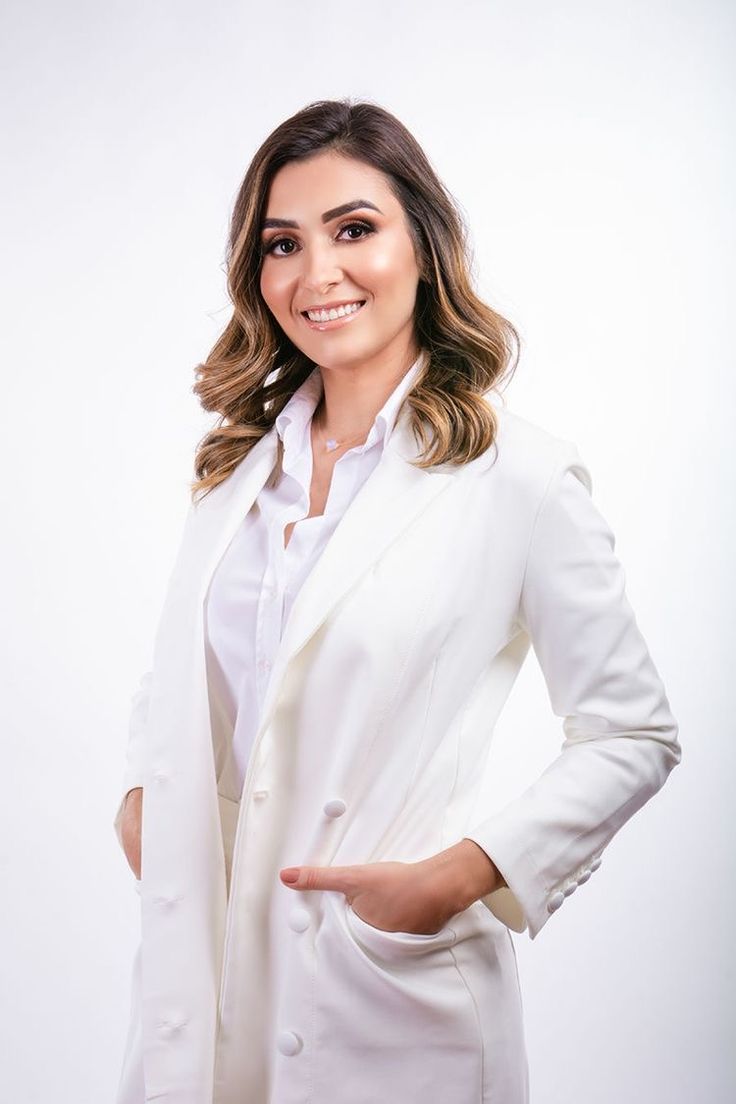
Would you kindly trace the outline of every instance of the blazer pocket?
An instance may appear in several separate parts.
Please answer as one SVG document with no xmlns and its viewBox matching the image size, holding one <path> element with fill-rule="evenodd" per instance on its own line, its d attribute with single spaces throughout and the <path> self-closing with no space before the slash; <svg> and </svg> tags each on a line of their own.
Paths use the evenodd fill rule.
<svg viewBox="0 0 736 1104">
<path fill-rule="evenodd" d="M 456 939 L 456 932 L 450 924 L 446 924 L 436 933 L 414 933 L 399 931 L 387 931 L 371 925 L 356 913 L 346 899 L 345 904 L 347 927 L 356 942 L 375 956 L 391 962 L 398 962 L 452 946 Z"/>
</svg>

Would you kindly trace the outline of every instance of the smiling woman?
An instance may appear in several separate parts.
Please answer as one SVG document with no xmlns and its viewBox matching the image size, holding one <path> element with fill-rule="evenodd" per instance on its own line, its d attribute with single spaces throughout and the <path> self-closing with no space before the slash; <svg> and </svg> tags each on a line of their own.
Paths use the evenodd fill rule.
<svg viewBox="0 0 736 1104">
<path fill-rule="evenodd" d="M 356 1104 L 528 1104 L 529 1088 L 521 999 L 511 930 L 535 938 L 568 897 L 590 879 L 614 834 L 663 784 L 680 757 L 676 722 L 628 601 L 612 532 L 592 500 L 592 477 L 575 445 L 508 411 L 499 392 L 515 367 L 516 330 L 473 292 L 461 217 L 415 139 L 397 119 L 375 104 L 327 101 L 310 105 L 277 127 L 253 157 L 235 203 L 227 256 L 233 318 L 197 373 L 195 392 L 219 421 L 198 446 L 190 510 L 156 636 L 153 664 L 134 699 L 123 796 L 114 823 L 142 896 L 142 944 L 135 961 L 130 1028 L 117 1104 L 166 1099 L 173 1104 L 331 1104 L 335 1099 Z M 563 751 L 528 788 L 495 813 L 477 806 L 495 724 L 532 642 L 565 733 Z"/>
<path fill-rule="evenodd" d="M 496 415 L 483 396 L 512 377 L 518 352 L 518 335 L 513 325 L 477 296 L 471 284 L 465 244 L 466 232 L 456 205 L 416 140 L 397 118 L 373 104 L 329 101 L 313 104 L 277 127 L 255 154 L 235 200 L 228 250 L 228 288 L 235 307 L 234 316 L 197 372 L 195 391 L 205 409 L 219 413 L 220 422 L 206 434 L 197 452 L 193 494 L 206 494 L 223 481 L 271 427 L 284 406 L 317 364 L 325 392 L 314 415 L 329 440 L 353 439 L 366 433 L 380 405 L 423 348 L 432 352 L 427 368 L 405 399 L 412 430 L 424 446 L 416 461 L 419 466 L 468 462 L 490 447 L 494 439 Z M 281 476 L 281 446 L 273 478 Z"/>
<path fill-rule="evenodd" d="M 264 253 L 259 290 L 282 331 L 321 368 L 325 389 L 325 404 L 336 440 L 364 420 L 368 429 L 377 388 L 384 380 L 391 383 L 406 370 L 407 349 L 414 360 L 417 350 L 414 328 L 414 315 L 420 274 L 413 237 L 402 205 L 393 193 L 385 174 L 372 166 L 333 150 L 282 166 L 270 185 L 262 240 Z M 323 212 L 322 207 L 325 196 L 371 197 L 350 199 Z M 354 213 L 373 211 L 371 222 L 355 222 Z M 276 231 L 289 227 L 289 237 Z"/>
</svg>

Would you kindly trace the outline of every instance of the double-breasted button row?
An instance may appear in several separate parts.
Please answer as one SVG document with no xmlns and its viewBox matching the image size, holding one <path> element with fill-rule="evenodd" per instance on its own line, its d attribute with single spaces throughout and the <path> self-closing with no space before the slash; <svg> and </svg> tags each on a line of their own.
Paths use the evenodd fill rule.
<svg viewBox="0 0 736 1104">
<path fill-rule="evenodd" d="M 303 1039 L 298 1033 L 292 1030 L 282 1030 L 277 1037 L 276 1044 L 280 1053 L 286 1056 L 293 1056 L 299 1053 L 303 1047 Z M 295 904 L 289 911 L 287 921 L 290 928 L 296 933 L 305 932 L 311 925 L 311 916 L 308 910 L 300 904 Z M 323 813 L 325 817 L 332 819 L 342 816 L 347 808 L 346 802 L 340 798 L 331 798 L 323 806 Z M 259 790 L 252 795 L 256 798 Z"/>
<path fill-rule="evenodd" d="M 299 905 L 294 905 L 288 915 L 288 925 L 294 931 L 300 933 L 308 929 L 311 922 L 311 916 L 307 909 Z M 339 798 L 334 798 L 327 801 L 323 807 L 323 812 L 326 817 L 335 818 L 342 816 L 347 807 L 345 801 Z M 258 795 L 254 792 L 254 798 Z"/>
<path fill-rule="evenodd" d="M 550 914 L 556 911 L 562 904 L 576 889 L 580 885 L 584 884 L 595 870 L 601 865 L 601 856 L 596 856 L 590 863 L 581 867 L 563 883 L 561 887 L 551 895 L 547 903 L 547 909 Z"/>
<path fill-rule="evenodd" d="M 303 1038 L 295 1031 L 286 1029 L 279 1032 L 276 1041 L 277 1047 L 281 1054 L 290 1057 L 299 1053 L 303 1047 Z M 296 932 L 302 932 L 309 927 L 311 920 L 309 913 L 305 908 L 298 905 L 292 908 L 288 918 L 289 926 Z"/>
</svg>

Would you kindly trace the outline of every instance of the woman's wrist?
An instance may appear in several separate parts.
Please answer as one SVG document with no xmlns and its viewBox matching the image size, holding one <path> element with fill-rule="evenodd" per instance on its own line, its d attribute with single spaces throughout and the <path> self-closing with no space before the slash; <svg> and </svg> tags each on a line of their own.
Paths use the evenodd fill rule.
<svg viewBox="0 0 736 1104">
<path fill-rule="evenodd" d="M 507 884 L 505 880 L 493 861 L 475 841 L 465 838 L 458 843 L 434 856 L 430 861 L 436 868 L 443 881 L 443 890 L 452 913 L 462 911 L 484 896 Z"/>
</svg>

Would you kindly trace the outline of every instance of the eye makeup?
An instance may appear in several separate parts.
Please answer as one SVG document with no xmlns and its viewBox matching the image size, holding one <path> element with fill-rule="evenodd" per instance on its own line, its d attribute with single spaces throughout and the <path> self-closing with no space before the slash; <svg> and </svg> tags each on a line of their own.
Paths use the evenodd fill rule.
<svg viewBox="0 0 736 1104">
<path fill-rule="evenodd" d="M 355 237 L 346 239 L 349 241 L 357 242 L 365 240 L 368 236 L 376 232 L 375 225 L 366 220 L 351 220 L 340 227 L 338 233 L 355 227 L 360 228 L 363 232 L 360 237 Z M 271 254 L 282 257 L 291 256 L 292 252 L 286 253 L 279 253 L 275 252 L 276 246 L 284 242 L 294 241 L 293 237 L 281 235 L 271 239 L 261 244 L 261 254 L 264 256 Z"/>
</svg>

